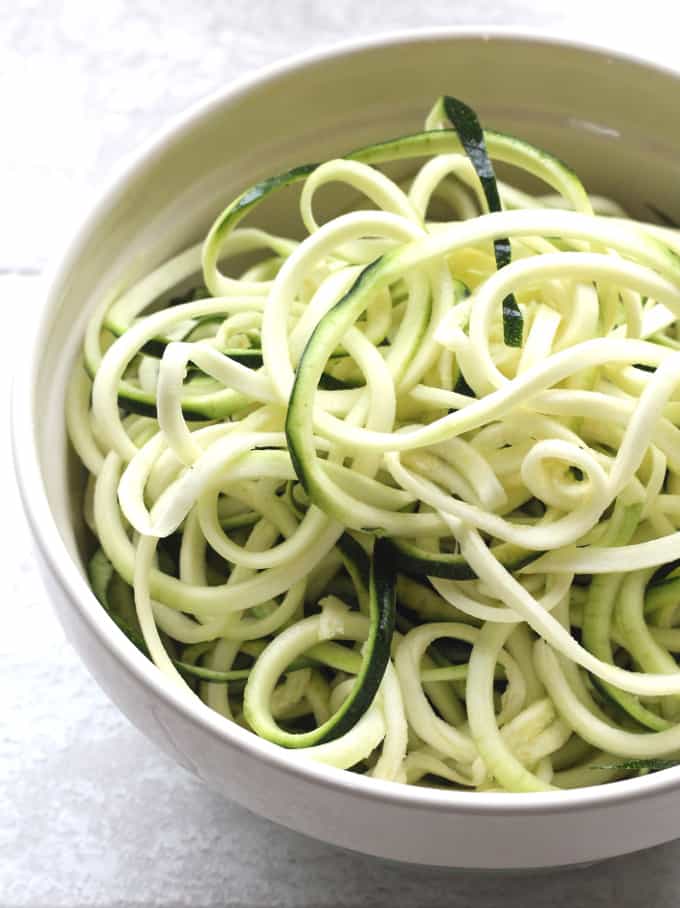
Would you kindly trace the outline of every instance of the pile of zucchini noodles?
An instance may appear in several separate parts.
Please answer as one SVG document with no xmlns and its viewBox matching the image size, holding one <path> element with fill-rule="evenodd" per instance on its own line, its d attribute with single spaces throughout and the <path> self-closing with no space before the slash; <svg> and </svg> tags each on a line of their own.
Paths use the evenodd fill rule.
<svg viewBox="0 0 680 908">
<path fill-rule="evenodd" d="M 88 471 L 84 516 L 96 539 L 88 570 L 94 593 L 123 631 L 172 682 L 265 739 L 290 749 L 291 759 L 311 759 L 385 780 L 468 790 L 527 792 L 596 784 L 671 764 L 680 751 L 680 577 L 675 571 L 680 541 L 680 233 L 631 220 L 614 202 L 589 196 L 573 172 L 552 156 L 516 138 L 481 128 L 473 110 L 452 97 L 438 100 L 422 132 L 360 149 L 340 159 L 297 168 L 249 188 L 220 214 L 203 243 L 178 254 L 93 314 L 69 388 L 66 419 L 73 446 Z M 299 208 L 307 236 L 300 242 L 239 224 L 261 201 L 301 183 Z M 315 193 L 329 182 L 345 184 L 344 211 L 321 225 L 314 216 Z M 546 183 L 548 195 L 532 196 L 496 179 L 492 161 L 510 165 Z M 410 179 L 393 181 L 377 165 L 413 159 Z M 237 277 L 227 275 L 227 261 L 254 252 L 258 260 Z"/>
</svg>

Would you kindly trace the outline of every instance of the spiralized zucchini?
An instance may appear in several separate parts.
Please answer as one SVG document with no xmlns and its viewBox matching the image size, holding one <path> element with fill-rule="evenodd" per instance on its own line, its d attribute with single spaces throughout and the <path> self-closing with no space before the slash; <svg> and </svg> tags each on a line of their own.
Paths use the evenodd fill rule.
<svg viewBox="0 0 680 908">
<path fill-rule="evenodd" d="M 549 154 L 513 137 L 482 129 L 473 111 L 457 99 L 443 98 L 432 109 L 423 132 L 363 148 L 339 159 L 300 167 L 249 188 L 219 215 L 204 241 L 163 264 L 93 316 L 69 387 L 66 417 L 71 441 L 87 472 L 84 515 L 95 539 L 88 567 L 93 591 L 118 625 L 171 682 L 227 718 L 290 751 L 291 759 L 309 759 L 391 781 L 482 791 L 536 791 L 594 785 L 673 764 L 680 750 L 680 455 L 680 231 L 632 221 L 615 202 L 588 195 L 574 173 Z M 266 197 L 299 183 L 303 240 L 281 237 L 241 223 Z M 316 193 L 330 182 L 344 186 L 343 210 L 323 224 L 316 219 Z M 545 183 L 545 195 L 534 196 L 496 177 L 492 160 Z M 379 166 L 394 160 L 412 162 L 409 178 L 393 180 Z M 256 262 L 235 276 L 244 253 Z"/>
</svg>

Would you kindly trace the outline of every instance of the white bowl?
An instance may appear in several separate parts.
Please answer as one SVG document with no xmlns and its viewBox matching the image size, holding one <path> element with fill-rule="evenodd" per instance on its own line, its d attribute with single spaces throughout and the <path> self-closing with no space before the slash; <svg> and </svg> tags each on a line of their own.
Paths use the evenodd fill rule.
<svg viewBox="0 0 680 908">
<path fill-rule="evenodd" d="M 304 762 L 232 724 L 169 686 L 157 670 L 124 638 L 97 603 L 86 582 L 77 542 L 80 531 L 78 471 L 67 451 L 63 414 L 65 381 L 89 314 L 100 299 L 201 235 L 224 202 L 253 181 L 296 164 L 337 154 L 369 141 L 417 130 L 431 102 L 443 92 L 455 94 L 477 107 L 486 123 L 536 142 L 568 160 L 592 190 L 608 193 L 644 215 L 647 202 L 680 216 L 680 75 L 603 49 L 504 31 L 447 30 L 386 37 L 332 49 L 273 67 L 258 76 L 233 84 L 183 116 L 128 165 L 85 219 L 56 270 L 34 339 L 22 359 L 13 395 L 13 430 L 18 480 L 45 581 L 67 633 L 96 680 L 136 726 L 182 765 L 225 795 L 286 826 L 351 849 L 396 860 L 462 868 L 527 868 L 588 862 L 654 845 L 680 836 L 680 768 L 599 787 L 567 792 L 511 795 L 450 792 L 386 783 Z M 270 213 L 275 228 L 286 220 L 281 206 Z"/>
</svg>

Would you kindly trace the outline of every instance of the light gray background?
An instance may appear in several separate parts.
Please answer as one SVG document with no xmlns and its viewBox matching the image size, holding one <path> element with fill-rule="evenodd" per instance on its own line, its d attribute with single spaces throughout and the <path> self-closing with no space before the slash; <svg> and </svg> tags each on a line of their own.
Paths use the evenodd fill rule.
<svg viewBox="0 0 680 908">
<path fill-rule="evenodd" d="M 538 906 L 676 906 L 680 900 L 680 843 L 586 869 L 535 876 L 452 875 L 388 866 L 316 843 L 268 823 L 220 799 L 160 754 L 110 705 L 80 665 L 57 624 L 38 579 L 12 479 L 5 432 L 0 442 L 0 500 L 4 505 L 0 567 L 5 582 L 0 643 L 0 907 L 119 906 L 231 906 L 390 906 L 459 906 L 527 908 Z M 130 151 L 183 107 L 234 78 L 279 58 L 346 38 L 409 26 L 464 24 L 528 25 L 605 41 L 672 63 L 678 51 L 671 0 L 646 0 L 643 6 L 600 0 L 472 0 L 413 2 L 406 0 L 139 0 L 85 0 L 69 2 L 0 0 L 0 295 L 3 317 L 3 354 L 7 376 L 23 319 L 41 305 L 41 271 L 67 235 L 69 226 L 113 168 Z"/>
</svg>

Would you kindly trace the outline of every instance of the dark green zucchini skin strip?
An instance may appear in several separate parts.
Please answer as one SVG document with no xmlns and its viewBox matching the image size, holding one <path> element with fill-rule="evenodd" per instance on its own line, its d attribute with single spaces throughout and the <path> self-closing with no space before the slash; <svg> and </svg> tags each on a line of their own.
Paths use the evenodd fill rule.
<svg viewBox="0 0 680 908">
<path fill-rule="evenodd" d="M 219 221 L 215 224 L 212 232 L 221 233 L 234 227 L 247 214 L 256 207 L 269 195 L 273 192 L 306 179 L 319 166 L 318 162 L 295 167 L 288 171 L 265 179 L 250 187 L 234 200 L 224 211 Z"/>
<path fill-rule="evenodd" d="M 500 212 L 502 207 L 493 166 L 487 152 L 483 131 L 477 115 L 468 105 L 456 98 L 446 95 L 443 99 L 443 108 L 458 135 L 465 152 L 479 178 L 490 212 Z M 523 325 L 523 317 L 513 294 L 509 294 L 503 301 L 502 313 L 505 345 L 517 347 L 522 345 Z M 511 246 L 508 238 L 499 238 L 494 241 L 494 251 L 498 270 L 511 262 Z"/>
<path fill-rule="evenodd" d="M 369 588 L 369 614 L 370 628 L 361 671 L 356 680 L 354 689 L 341 709 L 319 729 L 322 733 L 316 743 L 323 743 L 336 739 L 349 732 L 371 706 L 385 673 L 390 657 L 391 644 L 395 626 L 396 602 L 396 573 L 390 552 L 383 539 L 376 539 L 370 565 Z"/>
<path fill-rule="evenodd" d="M 659 771 L 677 766 L 680 761 L 671 759 L 649 758 L 637 758 L 624 760 L 620 762 L 592 765 L 591 769 L 617 769 L 635 771 Z"/>
<path fill-rule="evenodd" d="M 626 717 L 628 721 L 632 720 L 636 723 L 636 727 L 645 732 L 652 732 L 657 733 L 673 727 L 673 723 L 666 720 L 652 710 L 648 709 L 638 702 L 637 707 L 631 707 L 630 702 L 619 696 L 615 688 L 607 685 L 599 679 L 591 675 L 593 686 L 601 696 L 603 702 L 609 704 L 618 715 Z"/>
<path fill-rule="evenodd" d="M 98 548 L 90 559 L 87 566 L 88 579 L 94 594 L 109 616 L 133 645 L 148 657 L 149 655 L 141 630 L 123 617 L 118 612 L 113 606 L 109 596 L 109 588 L 116 575 L 113 566 L 101 548 Z"/>
<path fill-rule="evenodd" d="M 178 660 L 173 660 L 175 667 L 181 672 L 201 680 L 213 683 L 226 683 L 247 680 L 250 673 L 250 669 L 239 669 L 225 672 L 209 669 L 202 666 L 196 665 Z"/>
<path fill-rule="evenodd" d="M 346 159 L 368 164 L 380 164 L 395 160 L 400 160 L 451 152 L 451 140 L 454 135 L 458 143 L 462 143 L 460 137 L 455 129 L 438 129 L 401 136 L 355 149 L 342 156 Z M 309 163 L 272 177 L 263 180 L 247 189 L 224 209 L 221 216 L 210 231 L 211 238 L 219 237 L 235 228 L 241 220 L 273 192 L 293 185 L 305 179 L 319 167 L 320 163 Z"/>
<path fill-rule="evenodd" d="M 370 582 L 371 560 L 362 547 L 349 533 L 343 533 L 337 542 L 337 546 L 341 554 L 345 568 L 349 574 L 357 590 L 368 591 Z"/>
<path fill-rule="evenodd" d="M 353 687 L 345 701 L 335 714 L 314 730 L 301 733 L 281 732 L 270 739 L 279 745 L 291 749 L 314 746 L 332 741 L 343 736 L 351 730 L 371 706 L 382 681 L 389 661 L 396 616 L 396 574 L 390 554 L 382 539 L 377 539 L 370 560 L 368 584 L 369 632 L 364 646 L 361 668 L 355 679 Z M 247 704 L 244 712 L 248 719 Z"/>
<path fill-rule="evenodd" d="M 468 580 L 477 579 L 477 576 L 461 554 L 433 553 L 419 547 L 409 541 L 395 537 L 386 537 L 385 542 L 394 559 L 396 568 L 401 572 L 418 577 L 427 576 L 457 580 Z M 510 571 L 515 571 L 541 556 L 541 552 L 523 549 L 508 543 L 502 543 L 492 548 L 493 554 L 504 567 Z"/>
<path fill-rule="evenodd" d="M 209 396 L 211 403 L 201 402 L 201 398 L 197 397 L 193 400 L 186 398 L 182 401 L 182 411 L 186 421 L 201 422 L 219 418 L 226 418 L 246 405 L 245 398 L 229 389 L 225 389 Z M 157 418 L 157 410 L 155 397 L 139 389 L 134 388 L 129 385 L 119 390 L 118 399 L 118 404 L 123 413 L 132 413 L 152 418 Z"/>
<path fill-rule="evenodd" d="M 352 311 L 355 297 L 379 280 L 382 266 L 387 256 L 382 256 L 364 268 L 348 291 L 317 324 L 306 345 L 296 371 L 294 384 L 289 400 L 285 426 L 286 440 L 293 467 L 300 483 L 313 502 L 328 514 L 332 514 L 332 507 L 323 487 L 314 481 L 314 477 L 307 465 L 299 443 L 299 416 L 306 411 L 307 390 L 305 386 L 308 380 L 307 373 L 314 371 L 317 344 L 322 344 L 324 334 L 333 328 L 333 324 L 337 318 L 342 318 Z"/>
</svg>

